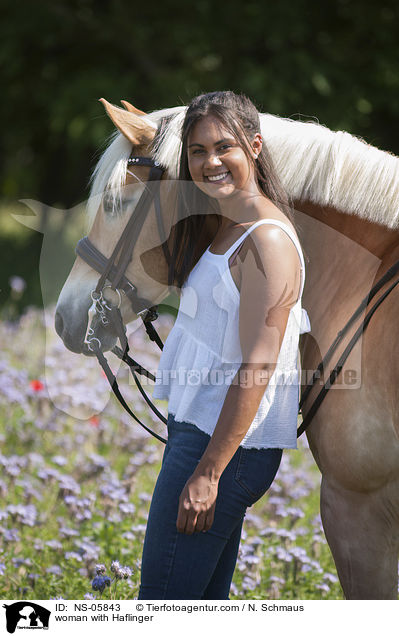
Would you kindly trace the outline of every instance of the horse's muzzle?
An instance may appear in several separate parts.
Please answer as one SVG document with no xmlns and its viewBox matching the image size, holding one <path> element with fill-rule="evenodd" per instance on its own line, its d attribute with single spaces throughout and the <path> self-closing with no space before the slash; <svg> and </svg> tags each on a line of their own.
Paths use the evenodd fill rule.
<svg viewBox="0 0 399 636">
<path fill-rule="evenodd" d="M 74 322 L 71 320 L 66 321 L 63 315 L 62 308 L 56 310 L 55 319 L 55 330 L 62 340 L 66 348 L 72 352 L 89 356 L 93 356 L 94 352 L 85 344 L 85 340 L 87 325 L 83 323 L 74 329 L 70 327 Z M 99 324 L 96 327 L 96 338 L 98 338 L 101 344 L 101 351 L 104 352 L 111 350 L 115 345 L 117 340 L 117 335 L 111 325 L 107 325 L 106 329 Z"/>
</svg>

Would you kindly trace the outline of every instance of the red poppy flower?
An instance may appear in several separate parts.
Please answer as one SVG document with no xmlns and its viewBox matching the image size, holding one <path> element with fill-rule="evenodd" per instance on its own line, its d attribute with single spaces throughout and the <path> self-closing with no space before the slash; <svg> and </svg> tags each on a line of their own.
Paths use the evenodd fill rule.
<svg viewBox="0 0 399 636">
<path fill-rule="evenodd" d="M 44 389 L 44 385 L 41 381 L 36 379 L 37 380 L 34 380 L 30 381 L 30 386 L 33 391 L 38 392 L 42 391 Z"/>
</svg>

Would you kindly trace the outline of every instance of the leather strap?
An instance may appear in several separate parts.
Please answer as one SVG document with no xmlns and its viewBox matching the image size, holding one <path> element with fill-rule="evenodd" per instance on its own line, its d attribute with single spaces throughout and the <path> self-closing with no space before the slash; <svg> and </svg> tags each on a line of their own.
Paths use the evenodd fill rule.
<svg viewBox="0 0 399 636">
<path fill-rule="evenodd" d="M 306 416 L 297 431 L 297 438 L 307 429 L 320 406 L 324 400 L 329 390 L 341 373 L 343 366 L 354 346 L 366 329 L 371 319 L 375 312 L 381 304 L 399 283 L 399 278 L 390 285 L 390 286 L 380 297 L 366 315 L 361 325 L 357 330 L 348 344 L 331 373 L 328 380 L 324 385 L 318 394 Z M 375 295 L 382 287 L 387 282 L 399 271 L 399 261 L 397 261 L 373 287 L 370 292 L 364 299 L 342 330 L 338 334 L 334 342 L 313 375 L 311 383 L 307 388 L 300 402 L 300 410 L 308 396 L 311 388 L 326 364 L 330 359 L 333 353 L 349 328 Z"/>
</svg>

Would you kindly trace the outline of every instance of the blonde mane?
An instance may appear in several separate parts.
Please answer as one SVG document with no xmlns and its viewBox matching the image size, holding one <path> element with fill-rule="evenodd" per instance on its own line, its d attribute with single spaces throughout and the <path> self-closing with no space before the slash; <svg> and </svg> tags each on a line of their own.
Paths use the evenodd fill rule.
<svg viewBox="0 0 399 636">
<path fill-rule="evenodd" d="M 283 186 L 293 201 L 307 200 L 323 206 L 329 205 L 347 213 L 393 228 L 399 227 L 399 161 L 397 157 L 370 145 L 346 132 L 334 132 L 323 126 L 312 122 L 300 122 L 267 114 L 260 114 L 262 135 L 271 155 Z M 93 220 L 98 208 L 99 198 L 106 189 L 112 189 L 114 199 L 117 203 L 125 178 L 128 158 L 133 147 L 120 133 L 116 133 L 98 163 L 91 179 L 92 185 L 88 207 L 89 224 Z M 182 106 L 153 112 L 146 117 L 158 125 L 165 116 L 169 123 L 164 127 L 153 152 L 154 158 L 166 168 L 170 179 L 177 178 L 181 146 L 180 135 L 186 107 Z"/>
</svg>

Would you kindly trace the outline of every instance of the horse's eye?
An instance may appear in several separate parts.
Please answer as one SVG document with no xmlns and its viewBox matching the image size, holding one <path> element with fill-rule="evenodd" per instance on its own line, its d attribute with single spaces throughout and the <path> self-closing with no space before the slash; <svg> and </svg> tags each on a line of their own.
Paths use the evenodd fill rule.
<svg viewBox="0 0 399 636">
<path fill-rule="evenodd" d="M 114 199 L 111 193 L 109 192 L 105 192 L 103 196 L 102 201 L 103 209 L 105 214 L 112 214 L 114 207 Z"/>
</svg>

